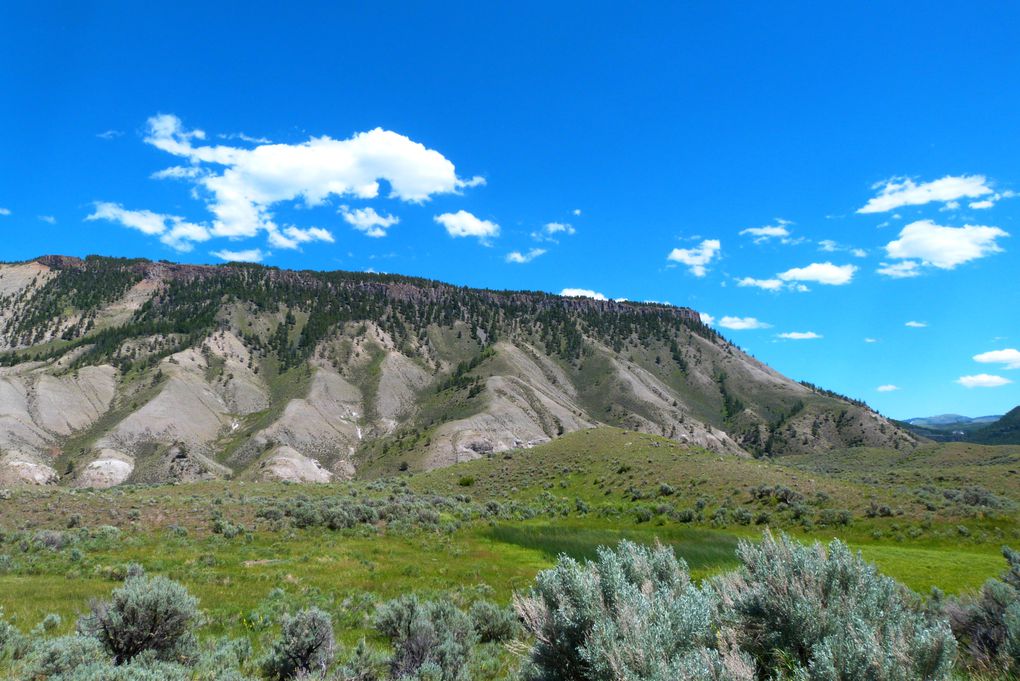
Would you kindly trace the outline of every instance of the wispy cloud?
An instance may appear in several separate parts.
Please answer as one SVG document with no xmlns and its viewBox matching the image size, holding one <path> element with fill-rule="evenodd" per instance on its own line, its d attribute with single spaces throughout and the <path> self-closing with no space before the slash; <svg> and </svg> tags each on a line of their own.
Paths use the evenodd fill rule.
<svg viewBox="0 0 1020 681">
<path fill-rule="evenodd" d="M 10 216 L 13 212 L 9 209 L 4 207 L 0 207 L 0 216 Z"/>
<path fill-rule="evenodd" d="M 900 390 L 900 388 L 893 384 L 886 384 L 884 385 L 880 385 L 875 389 L 879 392 L 891 392 Z"/>
<path fill-rule="evenodd" d="M 113 129 L 109 129 L 105 131 L 97 134 L 96 133 L 96 137 L 104 140 L 109 141 L 120 137 L 124 134 L 123 131 Z"/>
<path fill-rule="evenodd" d="M 531 237 L 537 241 L 548 241 L 556 243 L 560 236 L 571 236 L 576 234 L 576 230 L 570 223 L 550 222 L 544 225 L 539 229 L 532 232 Z"/>
<path fill-rule="evenodd" d="M 528 263 L 547 252 L 545 249 L 539 248 L 534 248 L 524 253 L 520 251 L 512 251 L 506 255 L 506 262 L 510 263 L 523 264 Z"/>
<path fill-rule="evenodd" d="M 812 331 L 802 332 L 795 332 L 786 332 L 777 334 L 777 337 L 790 340 L 811 340 L 824 338 L 823 336 Z"/>
<path fill-rule="evenodd" d="M 57 219 L 51 215 L 38 215 L 38 219 L 43 222 L 51 225 L 55 225 L 57 223 Z"/>
<path fill-rule="evenodd" d="M 927 322 L 921 322 L 912 320 L 907 322 L 903 325 L 910 328 L 925 328 L 928 326 Z"/>
<path fill-rule="evenodd" d="M 948 175 L 940 179 L 928 182 L 917 182 L 911 178 L 895 177 L 875 184 L 872 188 L 878 190 L 877 195 L 873 197 L 857 212 L 861 214 L 886 212 L 909 206 L 918 206 L 934 202 L 947 204 L 964 198 L 977 199 L 995 194 L 984 175 L 968 175 L 956 176 Z"/>
<path fill-rule="evenodd" d="M 260 249 L 256 248 L 255 249 L 239 250 L 238 251 L 226 250 L 213 251 L 209 254 L 226 261 L 241 262 L 251 262 L 256 263 L 260 262 L 272 253 L 264 252 Z"/>
</svg>

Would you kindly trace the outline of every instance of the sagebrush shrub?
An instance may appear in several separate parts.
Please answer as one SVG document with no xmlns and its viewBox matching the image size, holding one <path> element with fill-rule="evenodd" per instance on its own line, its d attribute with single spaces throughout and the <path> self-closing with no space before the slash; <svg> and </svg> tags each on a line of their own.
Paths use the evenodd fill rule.
<svg viewBox="0 0 1020 681">
<path fill-rule="evenodd" d="M 160 660 L 185 660 L 193 650 L 195 641 L 192 629 L 199 621 L 197 601 L 181 584 L 161 576 L 151 577 L 140 576 L 128 578 L 122 586 L 112 592 L 110 601 L 92 603 L 91 614 L 79 620 L 79 633 L 96 637 L 118 665 L 146 651 L 151 651 Z"/>
<path fill-rule="evenodd" d="M 390 640 L 394 650 L 391 662 L 391 676 L 396 679 L 435 679 L 439 681 L 459 681 L 464 678 L 466 663 L 477 638 L 471 619 L 448 600 L 422 601 L 413 595 L 396 599 L 380 606 L 376 618 L 376 629 Z"/>
<path fill-rule="evenodd" d="M 25 673 L 26 678 L 50 678 L 70 673 L 81 666 L 103 660 L 105 653 L 101 643 L 95 638 L 90 636 L 71 635 L 41 640 L 34 645 L 28 657 Z"/>
<path fill-rule="evenodd" d="M 490 601 L 482 600 L 473 604 L 469 612 L 473 626 L 479 638 L 482 643 L 493 642 L 502 642 L 513 638 L 519 633 L 519 623 L 515 614 L 511 609 L 501 607 Z"/>
<path fill-rule="evenodd" d="M 838 540 L 823 548 L 819 543 L 807 547 L 783 535 L 778 539 L 766 532 L 760 544 L 742 541 L 737 551 L 742 564 L 741 571 L 715 581 L 729 618 L 737 629 L 740 646 L 754 657 L 760 678 L 778 675 L 815 681 L 895 681 L 948 679 L 957 647 L 946 621 L 924 611 L 918 598 L 898 583 L 880 573 Z"/>
<path fill-rule="evenodd" d="M 986 582 L 977 596 L 950 602 L 946 607 L 953 630 L 965 653 L 965 664 L 984 673 L 1020 676 L 1020 553 L 1004 547 L 1003 554 L 1009 566 L 1007 571 L 998 579 L 991 579 Z"/>
<path fill-rule="evenodd" d="M 270 679 L 289 679 L 299 675 L 314 672 L 324 672 L 333 661 L 335 654 L 335 645 L 332 621 L 329 615 L 320 609 L 312 607 L 284 617 L 281 626 L 280 636 L 263 663 L 263 671 Z"/>
<path fill-rule="evenodd" d="M 515 603 L 518 613 L 535 640 L 523 676 L 532 681 L 660 681 L 713 679 L 746 680 L 754 677 L 748 660 L 723 642 L 716 594 L 711 589 L 700 589 L 691 583 L 686 564 L 667 547 L 647 548 L 624 540 L 616 550 L 599 548 L 597 560 L 581 564 L 563 555 L 554 568 L 540 573 L 530 594 L 516 597 Z"/>
</svg>

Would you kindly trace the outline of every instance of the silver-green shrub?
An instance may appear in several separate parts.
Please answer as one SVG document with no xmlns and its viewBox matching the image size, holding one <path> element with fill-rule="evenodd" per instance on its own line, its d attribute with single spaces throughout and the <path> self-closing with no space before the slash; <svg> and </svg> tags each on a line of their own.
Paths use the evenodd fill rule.
<svg viewBox="0 0 1020 681">
<path fill-rule="evenodd" d="M 421 681 L 434 679 L 438 681 L 461 681 L 465 678 L 467 662 L 477 638 L 471 619 L 448 600 L 422 601 L 412 595 L 402 597 L 381 605 L 377 613 L 375 625 L 377 630 L 389 639 L 394 649 L 390 670 L 391 678 Z"/>
<path fill-rule="evenodd" d="M 70 635 L 49 639 L 42 639 L 34 645 L 27 662 L 24 677 L 29 678 L 42 678 L 47 679 L 71 673 L 81 666 L 103 660 L 106 656 L 102 644 L 92 636 Z"/>
<path fill-rule="evenodd" d="M 945 606 L 954 632 L 962 646 L 965 664 L 979 672 L 1013 677 L 1020 676 L 1020 553 L 1004 547 L 1003 554 L 1009 566 L 1007 571 L 998 579 L 991 579 L 986 582 L 977 596 L 950 602 Z"/>
<path fill-rule="evenodd" d="M 691 582 L 686 564 L 667 547 L 648 548 L 624 540 L 615 550 L 600 548 L 596 560 L 582 564 L 564 555 L 555 567 L 539 574 L 530 594 L 516 597 L 515 605 L 519 615 L 535 640 L 523 676 L 530 681 L 632 681 L 715 680 L 742 681 L 754 678 L 749 659 L 725 643 L 726 633 L 721 630 L 717 596 L 711 589 L 700 589 Z"/>
<path fill-rule="evenodd" d="M 759 544 L 742 541 L 737 551 L 742 564 L 740 571 L 715 582 L 729 619 L 737 630 L 740 647 L 755 658 L 759 678 L 789 678 L 816 681 L 935 681 L 949 678 L 957 647 L 947 622 L 924 611 L 919 599 L 896 581 L 883 575 L 840 541 L 805 546 L 784 535 L 777 539 L 767 532 Z"/>
<path fill-rule="evenodd" d="M 284 617 L 282 622 L 280 636 L 263 663 L 263 672 L 268 678 L 281 680 L 315 672 L 322 673 L 332 664 L 335 654 L 335 645 L 332 621 L 329 615 L 320 609 L 312 607 Z"/>
<path fill-rule="evenodd" d="M 114 590 L 109 601 L 92 603 L 91 613 L 79 621 L 79 633 L 95 637 L 118 665 L 127 662 L 148 650 L 158 660 L 186 661 L 196 648 L 193 628 L 199 621 L 197 601 L 182 585 L 162 576 L 150 577 L 138 576 L 128 578 L 122 586 Z"/>
</svg>

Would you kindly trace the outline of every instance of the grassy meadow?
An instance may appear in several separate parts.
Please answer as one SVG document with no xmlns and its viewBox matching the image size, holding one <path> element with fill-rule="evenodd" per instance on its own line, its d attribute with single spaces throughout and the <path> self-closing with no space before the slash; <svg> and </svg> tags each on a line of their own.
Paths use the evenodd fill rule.
<svg viewBox="0 0 1020 681">
<path fill-rule="evenodd" d="M 310 486 L 232 481 L 166 486 L 133 486 L 106 490 L 8 489 L 0 498 L 0 604 L 8 619 L 27 632 L 50 612 L 62 616 L 58 631 L 70 632 L 91 599 L 107 595 L 119 582 L 132 562 L 183 583 L 199 600 L 207 619 L 202 635 L 248 636 L 259 647 L 280 613 L 303 604 L 318 605 L 333 615 L 341 643 L 374 637 L 368 622 L 378 603 L 403 594 L 448 595 L 465 606 L 483 597 L 506 605 L 515 591 L 528 590 L 537 572 L 553 565 L 561 553 L 579 559 L 594 557 L 597 546 L 617 544 L 621 539 L 671 545 L 699 580 L 736 567 L 737 540 L 758 538 L 767 527 L 806 541 L 840 538 L 888 574 L 924 596 L 934 588 L 950 594 L 969 593 L 1003 571 L 1002 545 L 1019 546 L 1020 447 L 985 447 L 961 444 L 932 445 L 909 454 L 874 449 L 768 461 L 722 456 L 653 436 L 609 428 L 580 432 L 533 449 L 510 452 L 436 471 L 375 480 Z"/>
</svg>

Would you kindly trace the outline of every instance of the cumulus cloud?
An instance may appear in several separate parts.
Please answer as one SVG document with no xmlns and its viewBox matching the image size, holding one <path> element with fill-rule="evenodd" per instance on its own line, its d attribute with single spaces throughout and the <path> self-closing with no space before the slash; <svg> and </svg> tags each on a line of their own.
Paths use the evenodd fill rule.
<svg viewBox="0 0 1020 681">
<path fill-rule="evenodd" d="M 703 313 L 699 313 L 699 317 L 701 322 L 706 325 L 713 325 L 715 322 L 715 317 L 710 314 L 701 312 Z"/>
<path fill-rule="evenodd" d="M 916 206 L 936 202 L 947 204 L 964 198 L 975 199 L 995 194 L 984 175 L 972 175 L 954 176 L 948 175 L 940 179 L 929 182 L 916 183 L 912 178 L 895 177 L 876 184 L 871 188 L 879 190 L 877 195 L 873 197 L 861 208 L 856 212 L 864 214 L 885 212 L 908 206 Z"/>
<path fill-rule="evenodd" d="M 1012 383 L 1010 379 L 999 376 L 987 374 L 979 374 L 975 375 L 961 376 L 956 382 L 964 387 L 968 388 L 985 387 L 983 388 L 998 387 Z"/>
<path fill-rule="evenodd" d="M 513 251 L 507 254 L 506 258 L 506 262 L 511 263 L 522 264 L 530 262 L 536 258 L 546 253 L 547 251 L 541 248 L 534 248 L 524 253 L 517 251 Z"/>
<path fill-rule="evenodd" d="M 990 351 L 978 354 L 973 357 L 973 360 L 982 363 L 991 363 L 1002 364 L 1004 369 L 1020 369 L 1020 350 L 1013 348 Z"/>
<path fill-rule="evenodd" d="M 211 255 L 226 261 L 239 262 L 250 262 L 257 263 L 272 254 L 263 251 L 259 248 L 235 251 L 229 250 L 220 250 L 211 252 Z"/>
<path fill-rule="evenodd" d="M 689 249 L 674 248 L 667 256 L 668 260 L 686 265 L 691 273 L 698 277 L 704 277 L 707 271 L 707 266 L 720 253 L 721 245 L 720 240 L 706 239 L 701 242 L 698 247 Z"/>
<path fill-rule="evenodd" d="M 886 384 L 885 385 L 881 385 L 876 388 L 877 392 L 891 392 L 896 391 L 901 389 L 899 387 L 893 384 Z"/>
<path fill-rule="evenodd" d="M 344 220 L 356 229 L 360 230 L 370 237 L 378 238 L 385 237 L 389 228 L 399 223 L 399 218 L 392 215 L 381 215 L 374 208 L 352 209 L 345 205 L 340 207 L 340 212 Z"/>
<path fill-rule="evenodd" d="M 754 317 L 746 317 L 724 316 L 719 320 L 719 326 L 727 329 L 736 330 L 748 330 L 770 328 L 770 324 L 761 321 Z"/>
<path fill-rule="evenodd" d="M 572 288 L 564 288 L 560 293 L 561 296 L 568 297 L 579 297 L 590 298 L 601 301 L 608 301 L 608 297 L 601 293 L 590 289 Z"/>
<path fill-rule="evenodd" d="M 778 334 L 778 338 L 793 340 L 804 340 L 821 339 L 823 336 L 812 331 L 806 332 L 786 332 Z"/>
<path fill-rule="evenodd" d="M 814 263 L 800 268 L 793 268 L 777 275 L 779 279 L 789 282 L 811 282 L 828 285 L 845 285 L 851 281 L 858 267 L 852 265 L 835 265 L 830 262 Z"/>
<path fill-rule="evenodd" d="M 8 216 L 12 214 L 11 210 L 7 208 L 3 207 L 0 207 L 0 216 Z"/>
<path fill-rule="evenodd" d="M 208 229 L 203 225 L 192 223 L 179 216 L 156 213 L 148 210 L 129 210 L 116 203 L 108 202 L 96 202 L 92 213 L 85 217 L 85 221 L 96 221 L 101 220 L 115 223 L 151 236 L 159 236 L 163 243 L 180 252 L 188 252 L 193 250 L 193 243 L 208 241 L 211 237 Z"/>
<path fill-rule="evenodd" d="M 460 210 L 455 213 L 446 213 L 436 216 L 433 220 L 444 226 L 450 237 L 475 237 L 484 243 L 500 234 L 500 226 L 492 221 L 483 220 L 464 210 Z"/>
<path fill-rule="evenodd" d="M 777 291 L 783 288 L 785 284 L 781 279 L 757 279 L 749 277 L 745 277 L 737 280 L 738 287 L 752 287 L 759 288 L 770 291 Z"/>
<path fill-rule="evenodd" d="M 925 322 L 920 322 L 912 320 L 906 322 L 904 326 L 911 328 L 925 328 L 929 325 Z"/>
<path fill-rule="evenodd" d="M 457 176 L 454 165 L 440 153 L 397 133 L 378 128 L 339 140 L 327 136 L 315 137 L 298 144 L 258 144 L 252 148 L 200 143 L 207 138 L 202 130 L 186 130 L 177 116 L 162 114 L 149 119 L 145 141 L 156 148 L 186 160 L 190 167 L 169 168 L 162 176 L 189 179 L 208 195 L 208 208 L 214 216 L 209 229 L 213 236 L 237 238 L 254 236 L 260 231 L 272 232 L 274 225 L 271 210 L 276 203 L 300 201 L 307 206 L 321 205 L 332 196 L 371 199 L 380 195 L 382 179 L 389 188 L 389 198 L 421 204 L 435 195 L 457 193 L 464 188 L 484 184 L 483 178 L 463 179 Z"/>
<path fill-rule="evenodd" d="M 967 225 L 957 228 L 938 225 L 930 220 L 919 220 L 905 226 L 901 231 L 898 238 L 885 246 L 888 257 L 896 259 L 910 259 L 918 261 L 923 265 L 944 269 L 952 269 L 967 262 L 1001 252 L 1001 248 L 996 240 L 1010 235 L 999 227 L 978 225 Z"/>
</svg>

